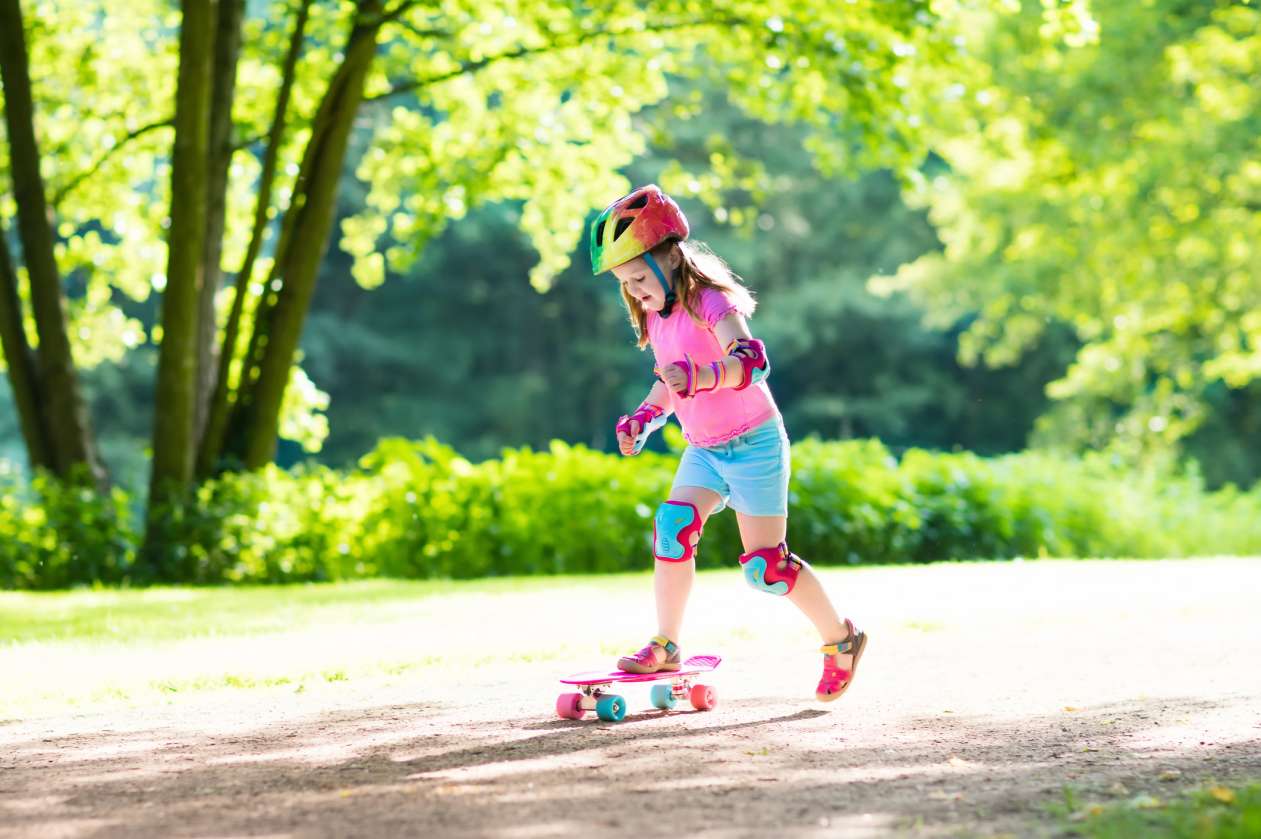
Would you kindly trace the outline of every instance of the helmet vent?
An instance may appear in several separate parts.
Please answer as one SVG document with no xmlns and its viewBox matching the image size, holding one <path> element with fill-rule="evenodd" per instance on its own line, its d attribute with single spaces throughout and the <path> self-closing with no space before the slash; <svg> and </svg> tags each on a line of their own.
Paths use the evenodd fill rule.
<svg viewBox="0 0 1261 839">
<path fill-rule="evenodd" d="M 628 228 L 633 224 L 633 219 L 627 218 L 621 218 L 618 221 L 614 231 L 613 240 L 615 241 L 620 238 L 627 228 Z"/>
<path fill-rule="evenodd" d="M 598 224 L 595 231 L 595 241 L 601 245 L 603 242 L 603 235 L 606 219 L 601 219 Z"/>
<path fill-rule="evenodd" d="M 625 205 L 625 209 L 641 209 L 647 206 L 648 199 L 648 195 L 646 191 L 633 201 Z"/>
</svg>

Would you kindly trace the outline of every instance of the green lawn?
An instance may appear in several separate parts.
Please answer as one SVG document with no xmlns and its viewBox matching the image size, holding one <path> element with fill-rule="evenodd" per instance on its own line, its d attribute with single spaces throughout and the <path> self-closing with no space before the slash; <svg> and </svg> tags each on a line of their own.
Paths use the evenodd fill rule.
<svg viewBox="0 0 1261 839">
<path fill-rule="evenodd" d="M 1160 800 L 1144 794 L 1124 803 L 1078 808 L 1071 795 L 1066 795 L 1067 810 L 1074 810 L 1067 818 L 1066 829 L 1071 833 L 1092 839 L 1131 839 L 1135 837 L 1150 837 L 1154 839 L 1252 839 L 1261 835 L 1261 784 L 1253 784 L 1239 788 L 1213 785 L 1169 800 Z"/>
<path fill-rule="evenodd" d="M 373 580 L 342 583 L 209 588 L 171 587 L 136 590 L 87 590 L 42 593 L 0 592 L 0 668 L 5 684 L 0 693 L 0 719 L 39 715 L 112 702 L 131 704 L 172 701 L 195 692 L 222 689 L 282 688 L 301 692 L 328 682 L 399 676 L 423 669 L 534 661 L 595 652 L 592 640 L 549 642 L 558 632 L 543 628 L 531 611 L 554 614 L 573 601 L 622 597 L 634 590 L 633 600 L 650 604 L 651 581 L 648 572 L 624 575 L 448 581 Z M 489 608 L 501 613 L 522 613 L 509 645 L 467 631 L 449 632 L 447 627 L 468 625 L 467 616 Z M 620 649 L 614 639 L 605 653 Z"/>
<path fill-rule="evenodd" d="M 634 574 L 595 577 L 507 578 L 471 581 L 428 581 L 376 580 L 341 583 L 226 587 L 166 587 L 136 590 L 103 589 L 60 592 L 0 592 L 0 648 L 17 643 L 44 642 L 103 642 L 174 641 L 194 638 L 255 636 L 331 623 L 391 622 L 414 612 L 418 602 L 441 595 L 472 595 L 552 589 L 558 586 L 604 588 Z"/>
</svg>

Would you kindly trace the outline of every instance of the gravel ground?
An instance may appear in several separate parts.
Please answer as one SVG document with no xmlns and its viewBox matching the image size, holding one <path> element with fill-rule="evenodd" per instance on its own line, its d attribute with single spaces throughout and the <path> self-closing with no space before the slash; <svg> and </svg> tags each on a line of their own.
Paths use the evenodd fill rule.
<svg viewBox="0 0 1261 839">
<path fill-rule="evenodd" d="M 709 712 L 651 710 L 646 685 L 625 688 L 631 711 L 622 723 L 559 720 L 552 711 L 560 675 L 603 665 L 609 651 L 641 643 L 652 609 L 649 577 L 608 598 L 582 598 L 565 590 L 448 599 L 419 606 L 411 621 L 362 632 L 363 643 L 406 648 L 420 658 L 451 644 L 470 651 L 457 666 L 418 667 L 391 678 L 354 678 L 299 692 L 283 688 L 203 692 L 146 707 L 100 706 L 86 713 L 61 710 L 0 722 L 0 837 L 229 836 L 494 836 L 640 835 L 649 830 L 710 836 L 1054 836 L 1064 824 L 1047 812 L 1070 787 L 1082 803 L 1171 795 L 1210 780 L 1232 784 L 1261 775 L 1261 560 L 1208 560 L 994 563 L 824 571 L 824 582 L 871 639 L 854 686 L 841 701 L 823 706 L 811 698 L 819 659 L 805 624 L 786 602 L 747 590 L 737 575 L 703 577 L 694 596 L 684 653 L 717 652 L 726 658 L 714 679 L 720 702 Z"/>
</svg>

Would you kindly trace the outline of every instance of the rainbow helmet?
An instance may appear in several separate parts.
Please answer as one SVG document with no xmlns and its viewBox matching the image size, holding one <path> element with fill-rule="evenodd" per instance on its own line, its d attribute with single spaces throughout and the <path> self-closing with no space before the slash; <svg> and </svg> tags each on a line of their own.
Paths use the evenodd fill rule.
<svg viewBox="0 0 1261 839">
<path fill-rule="evenodd" d="M 611 204 L 599 215 L 591 229 L 590 252 L 593 274 L 598 275 L 647 252 L 671 238 L 688 239 L 689 225 L 680 207 L 655 184 L 650 184 L 634 190 Z"/>
</svg>

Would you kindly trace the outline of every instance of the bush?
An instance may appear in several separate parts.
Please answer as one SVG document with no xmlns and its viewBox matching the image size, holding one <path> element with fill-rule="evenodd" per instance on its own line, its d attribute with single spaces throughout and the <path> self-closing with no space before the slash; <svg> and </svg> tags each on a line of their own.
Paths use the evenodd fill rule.
<svg viewBox="0 0 1261 839">
<path fill-rule="evenodd" d="M 29 482 L 12 466 L 0 461 L 0 589 L 42 589 L 61 588 L 84 582 L 119 583 L 129 578 L 134 558 L 135 535 L 125 492 L 116 488 L 105 494 L 96 491 L 85 473 L 63 482 L 41 473 Z"/>
<path fill-rule="evenodd" d="M 508 449 L 497 459 L 474 464 L 438 441 L 388 439 L 347 472 L 317 466 L 229 475 L 201 486 L 191 504 L 163 511 L 161 563 L 138 562 L 126 495 L 117 489 L 105 498 L 79 484 L 63 485 L 42 477 L 25 486 L 13 471 L 0 471 L 0 585 L 6 588 L 50 588 L 82 583 L 163 582 L 205 583 L 315 581 L 381 576 L 461 578 L 513 574 L 597 573 L 650 568 L 653 514 L 669 490 L 677 458 L 649 452 L 629 459 L 555 441 L 547 451 Z M 1261 552 L 1261 489 L 1206 492 L 1197 474 L 1134 474 L 1100 457 L 1077 459 L 1038 451 L 987 459 L 970 454 L 910 450 L 897 459 L 878 441 L 823 442 L 811 439 L 794 444 L 788 540 L 795 551 L 817 564 L 925 562 L 953 558 L 1008 558 L 1020 556 L 1137 557 Z M 729 566 L 742 551 L 733 515 L 721 514 L 708 522 L 698 560 L 701 567 Z"/>
</svg>

